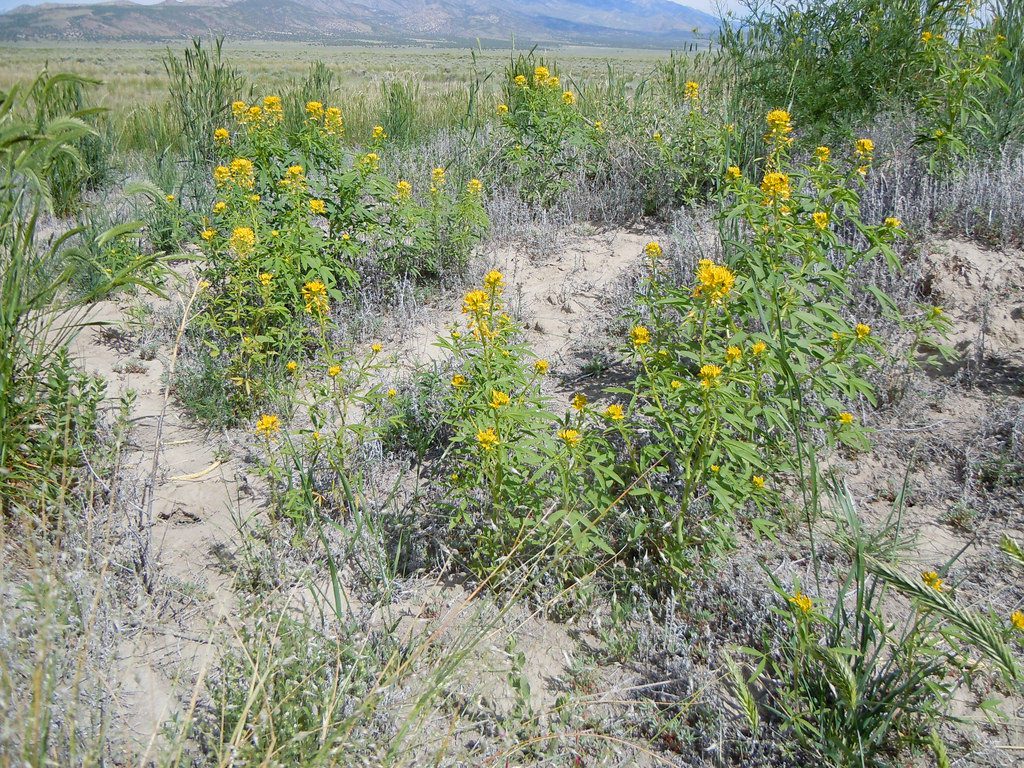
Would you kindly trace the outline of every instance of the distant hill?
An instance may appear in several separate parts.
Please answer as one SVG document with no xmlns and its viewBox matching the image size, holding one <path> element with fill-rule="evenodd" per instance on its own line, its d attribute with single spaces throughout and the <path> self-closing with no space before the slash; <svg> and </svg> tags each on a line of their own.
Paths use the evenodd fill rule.
<svg viewBox="0 0 1024 768">
<path fill-rule="evenodd" d="M 669 0 L 374 0 L 169 0 L 150 6 L 117 0 L 93 5 L 23 5 L 0 15 L 0 40 L 160 41 L 220 32 L 234 38 L 334 42 L 383 41 L 460 42 L 477 39 L 507 43 L 514 35 L 519 42 L 625 45 L 643 47 L 665 47 L 679 44 L 719 27 L 716 17 Z"/>
</svg>

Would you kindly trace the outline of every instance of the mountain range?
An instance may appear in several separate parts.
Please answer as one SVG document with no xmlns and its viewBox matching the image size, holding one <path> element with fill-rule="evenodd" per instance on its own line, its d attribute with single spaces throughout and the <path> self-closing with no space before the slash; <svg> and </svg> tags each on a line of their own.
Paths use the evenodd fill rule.
<svg viewBox="0 0 1024 768">
<path fill-rule="evenodd" d="M 714 16 L 668 0 L 428 0 L 172 0 L 146 5 L 117 0 L 89 5 L 22 5 L 0 15 L 0 40 L 162 41 L 197 35 L 225 34 L 233 38 L 327 42 L 390 42 L 461 43 L 477 40 L 507 45 L 514 36 L 518 43 L 564 43 L 666 47 L 680 44 L 718 28 L 719 21 Z"/>
</svg>

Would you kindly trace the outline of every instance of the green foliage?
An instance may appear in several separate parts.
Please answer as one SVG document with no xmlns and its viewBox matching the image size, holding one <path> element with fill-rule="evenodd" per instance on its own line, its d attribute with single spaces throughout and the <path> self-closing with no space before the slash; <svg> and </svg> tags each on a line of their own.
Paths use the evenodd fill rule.
<svg viewBox="0 0 1024 768">
<path fill-rule="evenodd" d="M 558 76 L 540 60 L 536 60 L 532 53 L 521 56 L 507 68 L 503 103 L 498 106 L 498 112 L 507 135 L 503 142 L 502 153 L 513 181 L 525 200 L 550 206 L 570 184 L 570 176 L 579 171 L 592 174 L 595 161 L 605 148 L 604 125 L 601 121 L 591 122 L 583 117 L 577 105 L 577 94 L 563 86 Z"/>
<path fill-rule="evenodd" d="M 605 420 L 587 408 L 587 397 L 577 394 L 568 413 L 555 415 L 553 402 L 541 391 L 541 382 L 549 371 L 548 362 L 536 359 L 521 340 L 521 328 L 504 312 L 502 274 L 495 271 L 486 276 L 484 289 L 467 292 L 463 308 L 468 325 L 439 340 L 437 345 L 449 353 L 454 370 L 441 416 L 447 443 L 444 468 L 445 502 L 471 568 L 483 576 L 525 564 L 541 575 L 554 565 L 554 578 L 571 581 L 583 574 L 594 558 L 611 554 L 606 527 L 620 483 L 614 472 L 614 454 L 606 432 L 612 431 Z"/>
<path fill-rule="evenodd" d="M 0 471 L 0 506 L 6 514 L 16 505 L 46 507 L 74 482 L 73 468 L 79 465 L 92 434 L 103 385 L 77 371 L 66 355 L 66 345 L 83 322 L 82 312 L 89 301 L 133 280 L 147 259 L 126 259 L 119 269 L 94 284 L 92 290 L 68 297 L 66 290 L 76 275 L 76 252 L 71 244 L 84 230 L 75 227 L 44 246 L 37 242 L 37 222 L 41 211 L 60 195 L 70 169 L 85 165 L 79 147 L 94 131 L 77 115 L 60 115 L 66 91 L 79 81 L 70 75 L 43 75 L 25 90 L 16 88 L 0 96 L 0 291 Z M 125 225 L 88 238 L 93 246 L 104 248 L 133 229 Z M 35 109 L 35 118 L 24 119 L 30 104 Z"/>
<path fill-rule="evenodd" d="M 416 196 L 412 181 L 389 179 L 380 169 L 386 130 L 378 127 L 370 151 L 352 155 L 341 142 L 345 124 L 340 109 L 313 100 L 304 105 L 305 119 L 298 134 L 288 134 L 282 98 L 270 95 L 259 104 L 233 103 L 234 131 L 221 126 L 213 131 L 223 162 L 212 171 L 217 197 L 199 235 L 204 258 L 203 287 L 195 329 L 212 357 L 220 358 L 235 388 L 234 407 L 238 416 L 250 415 L 266 393 L 266 368 L 283 359 L 303 359 L 306 348 L 323 327 L 329 303 L 353 303 L 351 296 L 366 272 L 373 279 L 436 278 L 464 270 L 471 250 L 489 224 L 482 204 L 483 185 L 474 178 L 458 189 L 442 166 L 432 170 L 427 194 Z"/>
<path fill-rule="evenodd" d="M 890 564 L 899 551 L 892 549 L 900 521 L 894 519 L 874 535 L 863 530 L 845 490 L 835 483 L 832 490 L 842 510 L 840 537 L 851 559 L 850 570 L 841 580 L 831 609 L 824 608 L 798 589 L 792 595 L 772 578 L 785 607 L 778 611 L 790 620 L 791 632 L 777 652 L 750 651 L 758 661 L 751 682 L 763 689 L 762 708 L 790 729 L 802 747 L 827 765 L 848 768 L 899 764 L 900 750 L 909 747 L 930 747 L 941 760 L 946 751 L 933 730 L 945 716 L 956 692 L 973 678 L 979 665 L 964 652 L 970 647 L 1007 680 L 1018 679 L 1020 672 L 994 621 L 958 605 L 950 589 L 936 572 L 925 572 L 919 580 L 908 578 Z M 886 592 L 892 588 L 911 601 L 911 616 L 903 618 L 899 605 Z"/>
<path fill-rule="evenodd" d="M 204 48 L 201 38 L 194 38 L 180 59 L 169 48 L 163 61 L 169 80 L 168 90 L 172 109 L 170 113 L 180 138 L 177 147 L 188 159 L 191 166 L 199 168 L 214 157 L 213 131 L 216 127 L 223 125 L 229 105 L 233 100 L 246 95 L 248 87 L 246 79 L 240 72 L 225 61 L 223 55 L 223 37 L 217 37 Z"/>
</svg>

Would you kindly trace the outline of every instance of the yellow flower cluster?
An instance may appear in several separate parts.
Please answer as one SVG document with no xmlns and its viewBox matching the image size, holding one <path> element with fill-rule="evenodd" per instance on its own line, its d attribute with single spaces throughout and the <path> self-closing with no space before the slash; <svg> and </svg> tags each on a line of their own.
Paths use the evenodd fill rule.
<svg viewBox="0 0 1024 768">
<path fill-rule="evenodd" d="M 829 214 L 824 211 L 818 211 L 812 214 L 812 219 L 816 227 L 820 230 L 824 230 L 828 228 L 829 222 Z"/>
<path fill-rule="evenodd" d="M 221 127 L 216 129 L 213 136 L 215 143 L 219 145 L 225 145 L 230 143 L 230 132 L 225 128 Z"/>
<path fill-rule="evenodd" d="M 534 81 L 535 85 L 543 87 L 558 87 L 560 84 L 559 78 L 552 75 L 546 66 L 537 66 L 534 71 Z"/>
<path fill-rule="evenodd" d="M 663 250 L 659 243 L 655 241 L 651 241 L 644 246 L 644 253 L 651 261 L 655 260 L 663 255 Z"/>
<path fill-rule="evenodd" d="M 812 599 L 798 590 L 793 596 L 789 598 L 789 602 L 804 614 L 808 614 L 812 610 L 813 604 Z"/>
<path fill-rule="evenodd" d="M 562 429 L 557 432 L 557 437 L 570 447 L 578 445 L 582 438 L 580 432 L 574 429 Z"/>
<path fill-rule="evenodd" d="M 457 374 L 452 377 L 451 381 L 451 385 L 456 389 L 460 389 L 466 386 L 468 382 L 467 378 L 463 375 Z"/>
<path fill-rule="evenodd" d="M 779 200 L 786 200 L 790 198 L 791 194 L 791 187 L 789 178 L 786 173 L 778 172 L 769 172 L 764 177 L 760 186 L 761 191 L 765 195 L 766 201 L 770 203 Z"/>
<path fill-rule="evenodd" d="M 306 313 L 321 315 L 326 313 L 328 309 L 328 301 L 326 285 L 320 281 L 311 281 L 302 286 L 301 293 L 305 306 Z"/>
<path fill-rule="evenodd" d="M 739 362 L 742 358 L 742 350 L 737 346 L 729 346 L 727 348 L 725 358 L 728 363 L 734 363 Z"/>
<path fill-rule="evenodd" d="M 766 120 L 769 130 L 765 140 L 775 144 L 789 144 L 792 140 L 790 136 L 793 129 L 790 115 L 786 110 L 778 109 L 774 109 L 767 113 Z"/>
<path fill-rule="evenodd" d="M 605 411 L 605 417 L 613 421 L 619 421 L 623 420 L 625 416 L 623 407 L 618 404 L 610 404 Z"/>
<path fill-rule="evenodd" d="M 412 193 L 412 187 L 411 183 L 405 180 L 399 180 L 396 185 L 396 193 L 395 198 L 398 200 L 407 200 L 411 199 Z"/>
<path fill-rule="evenodd" d="M 467 181 L 467 191 L 472 195 L 477 196 L 482 194 L 483 190 L 483 183 L 478 179 L 474 178 Z"/>
<path fill-rule="evenodd" d="M 380 158 L 378 154 L 374 152 L 368 152 L 360 158 L 360 164 L 363 169 L 369 171 L 377 171 L 379 168 Z"/>
<path fill-rule="evenodd" d="M 586 395 L 582 393 L 576 393 L 570 403 L 571 407 L 578 412 L 584 411 L 589 401 Z"/>
<path fill-rule="evenodd" d="M 279 417 L 271 414 L 265 414 L 260 416 L 255 425 L 255 432 L 259 435 L 269 438 L 280 431 L 281 425 Z"/>
<path fill-rule="evenodd" d="M 510 396 L 506 393 L 499 390 L 492 390 L 492 395 L 490 403 L 490 407 L 497 410 L 510 404 Z"/>
<path fill-rule="evenodd" d="M 631 338 L 634 346 L 639 347 L 646 345 L 650 343 L 650 331 L 644 326 L 640 325 L 634 327 L 631 331 Z"/>
<path fill-rule="evenodd" d="M 830 158 L 831 152 L 830 148 L 827 146 L 818 146 L 815 151 L 815 156 L 819 163 L 823 164 L 828 162 Z"/>
<path fill-rule="evenodd" d="M 493 428 L 487 428 L 478 431 L 476 435 L 476 440 L 483 451 L 492 451 L 500 442 L 498 435 Z"/>
<path fill-rule="evenodd" d="M 503 115 L 508 114 L 509 110 L 508 105 L 502 103 L 498 104 L 496 110 L 498 115 Z"/>
<path fill-rule="evenodd" d="M 696 274 L 697 282 L 693 295 L 698 298 L 702 297 L 714 304 L 720 303 L 731 291 L 735 284 L 735 275 L 727 266 L 715 264 L 712 260 L 704 259 L 699 261 Z"/>
<path fill-rule="evenodd" d="M 699 96 L 699 84 L 694 81 L 687 81 L 684 86 L 684 99 L 692 101 L 697 100 Z"/>
<path fill-rule="evenodd" d="M 306 183 L 305 168 L 300 165 L 292 165 L 286 171 L 285 175 L 279 182 L 279 186 L 284 189 L 290 189 L 298 191 L 305 189 Z"/>
<path fill-rule="evenodd" d="M 739 179 L 742 174 L 740 169 L 738 166 L 732 165 L 727 168 L 725 176 L 727 181 L 734 181 Z"/>
<path fill-rule="evenodd" d="M 442 188 L 446 182 L 446 170 L 442 167 L 437 167 L 433 169 L 431 176 L 432 180 L 432 191 Z"/>
<path fill-rule="evenodd" d="M 933 571 L 924 571 L 921 575 L 922 580 L 926 586 L 939 592 L 943 591 L 944 585 L 944 580 L 940 578 L 937 572 Z"/>
<path fill-rule="evenodd" d="M 538 359 L 534 364 L 534 370 L 537 375 L 546 375 L 550 369 L 550 365 L 548 361 L 544 359 Z"/>
<path fill-rule="evenodd" d="M 722 367 L 712 364 L 704 364 L 699 371 L 699 376 L 703 387 L 709 389 L 713 387 L 722 373 Z"/>
<path fill-rule="evenodd" d="M 256 242 L 256 237 L 254 231 L 248 227 L 235 227 L 229 240 L 229 245 L 237 254 L 242 255 L 248 254 L 254 249 Z"/>
<path fill-rule="evenodd" d="M 858 323 L 855 327 L 855 333 L 858 339 L 864 339 L 868 337 L 871 333 L 871 329 L 870 325 L 863 323 Z"/>
<path fill-rule="evenodd" d="M 326 212 L 326 205 L 324 201 L 320 199 L 309 199 L 309 205 L 310 211 L 315 215 L 324 215 Z"/>
<path fill-rule="evenodd" d="M 852 413 L 846 412 L 840 412 L 837 417 L 840 424 L 844 426 L 848 426 L 854 424 L 855 418 Z"/>
<path fill-rule="evenodd" d="M 491 297 L 486 291 L 480 290 L 473 290 L 465 294 L 463 302 L 462 314 L 483 315 L 489 314 L 491 309 Z"/>
<path fill-rule="evenodd" d="M 378 142 L 386 140 L 388 136 L 384 128 L 380 125 L 376 125 L 372 130 L 372 139 Z"/>
<path fill-rule="evenodd" d="M 574 93 L 570 91 L 564 91 L 562 97 L 563 103 L 569 106 L 576 104 L 576 97 Z"/>
</svg>

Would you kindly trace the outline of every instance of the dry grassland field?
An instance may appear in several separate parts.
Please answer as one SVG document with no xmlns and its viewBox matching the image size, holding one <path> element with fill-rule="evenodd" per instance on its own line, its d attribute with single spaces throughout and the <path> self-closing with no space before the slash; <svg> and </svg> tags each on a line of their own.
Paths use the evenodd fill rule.
<svg viewBox="0 0 1024 768">
<path fill-rule="evenodd" d="M 1024 12 L 1018 3 L 787 2 L 684 52 L 559 47 L 520 51 L 195 40 L 167 45 L 25 42 L 0 46 L 0 766 L 402 766 L 969 767 L 1024 766 Z"/>
</svg>

